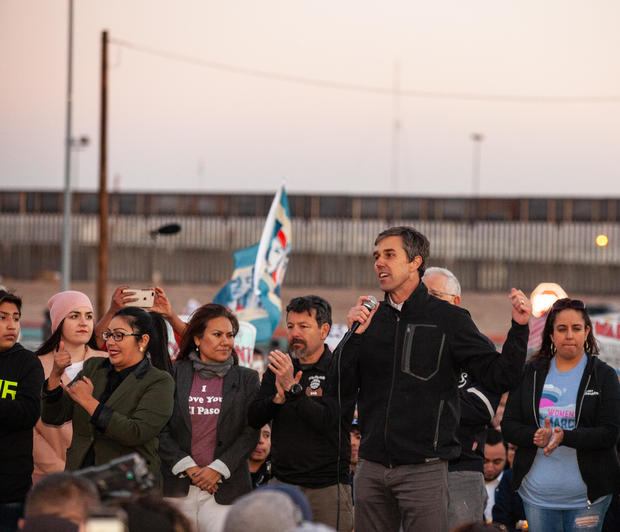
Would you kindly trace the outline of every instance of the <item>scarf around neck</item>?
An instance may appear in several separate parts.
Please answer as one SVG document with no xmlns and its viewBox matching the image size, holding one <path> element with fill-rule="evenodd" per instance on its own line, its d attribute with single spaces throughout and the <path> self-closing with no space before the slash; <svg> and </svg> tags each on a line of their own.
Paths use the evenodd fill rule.
<svg viewBox="0 0 620 532">
<path fill-rule="evenodd" d="M 202 378 L 207 379 L 217 377 L 223 378 L 228 372 L 233 365 L 234 361 L 231 355 L 226 361 L 220 363 L 208 362 L 204 362 L 195 351 L 189 353 L 188 357 L 192 362 L 194 371 Z"/>
</svg>

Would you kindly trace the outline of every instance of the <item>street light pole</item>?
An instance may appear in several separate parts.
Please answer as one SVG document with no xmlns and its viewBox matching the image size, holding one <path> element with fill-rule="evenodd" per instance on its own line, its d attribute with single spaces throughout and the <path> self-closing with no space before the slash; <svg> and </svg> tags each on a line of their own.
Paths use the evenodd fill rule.
<svg viewBox="0 0 620 532">
<path fill-rule="evenodd" d="M 69 0 L 68 31 L 68 56 L 67 79 L 66 110 L 65 158 L 65 172 L 63 214 L 62 252 L 61 261 L 61 291 L 68 290 L 70 285 L 71 275 L 71 213 L 72 201 L 71 180 L 72 108 L 72 58 L 73 26 L 73 0 Z"/>
</svg>

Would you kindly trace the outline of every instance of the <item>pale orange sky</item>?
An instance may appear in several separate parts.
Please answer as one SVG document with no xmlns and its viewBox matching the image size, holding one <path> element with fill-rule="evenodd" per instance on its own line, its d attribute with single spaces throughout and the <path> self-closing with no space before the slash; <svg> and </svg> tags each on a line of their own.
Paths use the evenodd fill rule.
<svg viewBox="0 0 620 532">
<path fill-rule="evenodd" d="M 90 136 L 92 145 L 73 157 L 76 188 L 93 191 L 97 182 L 99 47 L 101 29 L 108 29 L 113 38 L 201 59 L 276 73 L 375 87 L 391 87 L 395 61 L 400 64 L 400 85 L 403 90 L 455 93 L 553 97 L 608 97 L 604 103 L 523 103 L 401 97 L 398 159 L 392 158 L 393 96 L 303 85 L 245 76 L 171 60 L 115 45 L 110 47 L 109 181 L 120 175 L 120 190 L 245 191 L 272 192 L 284 176 L 289 192 L 431 195 L 470 195 L 472 190 L 472 132 L 483 132 L 480 180 L 482 196 L 579 196 L 620 197 L 620 5 L 617 1 L 547 0 L 392 1 L 386 0 L 231 0 L 218 2 L 203 0 L 75 0 L 73 134 Z M 67 0 L 0 0 L 0 63 L 3 73 L 0 89 L 0 182 L 3 188 L 60 189 L 63 185 L 65 116 Z M 396 160 L 397 182 L 390 177 Z"/>
</svg>

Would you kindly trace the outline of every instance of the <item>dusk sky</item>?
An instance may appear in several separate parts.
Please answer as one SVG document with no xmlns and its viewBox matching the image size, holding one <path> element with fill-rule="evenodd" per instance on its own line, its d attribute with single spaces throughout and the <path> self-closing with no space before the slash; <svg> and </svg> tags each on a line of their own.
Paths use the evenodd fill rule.
<svg viewBox="0 0 620 532">
<path fill-rule="evenodd" d="M 74 0 L 73 136 L 88 135 L 92 144 L 73 156 L 74 184 L 78 190 L 95 190 L 98 182 L 100 31 L 107 29 L 113 42 L 109 52 L 109 183 L 123 191 L 272 192 L 285 177 L 289 193 L 471 196 L 472 192 L 473 133 L 481 133 L 480 195 L 490 196 L 620 197 L 620 3 L 616 0 L 436 0 L 226 0 Z M 0 0 L 0 112 L 0 183 L 3 189 L 61 189 L 64 181 L 64 153 L 68 2 L 64 0 Z M 236 68 L 279 74 L 281 79 L 242 74 Z M 402 96 L 392 96 L 396 64 Z M 229 70 L 207 66 L 214 63 L 235 68 Z M 394 118 L 400 122 L 399 134 L 394 136 Z M 290 77 L 307 79 L 306 83 L 291 82 Z M 311 80 L 330 82 L 322 87 Z"/>
</svg>

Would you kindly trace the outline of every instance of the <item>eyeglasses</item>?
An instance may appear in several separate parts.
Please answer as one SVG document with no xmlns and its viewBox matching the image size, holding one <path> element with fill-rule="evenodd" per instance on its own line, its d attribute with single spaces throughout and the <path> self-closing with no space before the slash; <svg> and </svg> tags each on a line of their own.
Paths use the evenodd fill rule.
<svg viewBox="0 0 620 532">
<path fill-rule="evenodd" d="M 566 298 L 562 298 L 555 301 L 555 302 L 550 309 L 555 311 L 565 309 L 570 309 L 585 310 L 586 307 L 583 301 L 575 299 Z"/>
<path fill-rule="evenodd" d="M 452 294 L 436 290 L 432 289 L 429 289 L 428 292 L 432 295 L 439 298 L 442 298 L 442 296 L 452 297 L 456 297 L 456 294 Z"/>
<path fill-rule="evenodd" d="M 111 338 L 113 338 L 115 342 L 120 342 L 127 336 L 134 336 L 139 337 L 143 335 L 137 334 L 138 333 L 134 333 L 112 332 L 106 331 L 102 333 L 102 337 L 104 341 L 108 341 Z"/>
</svg>

